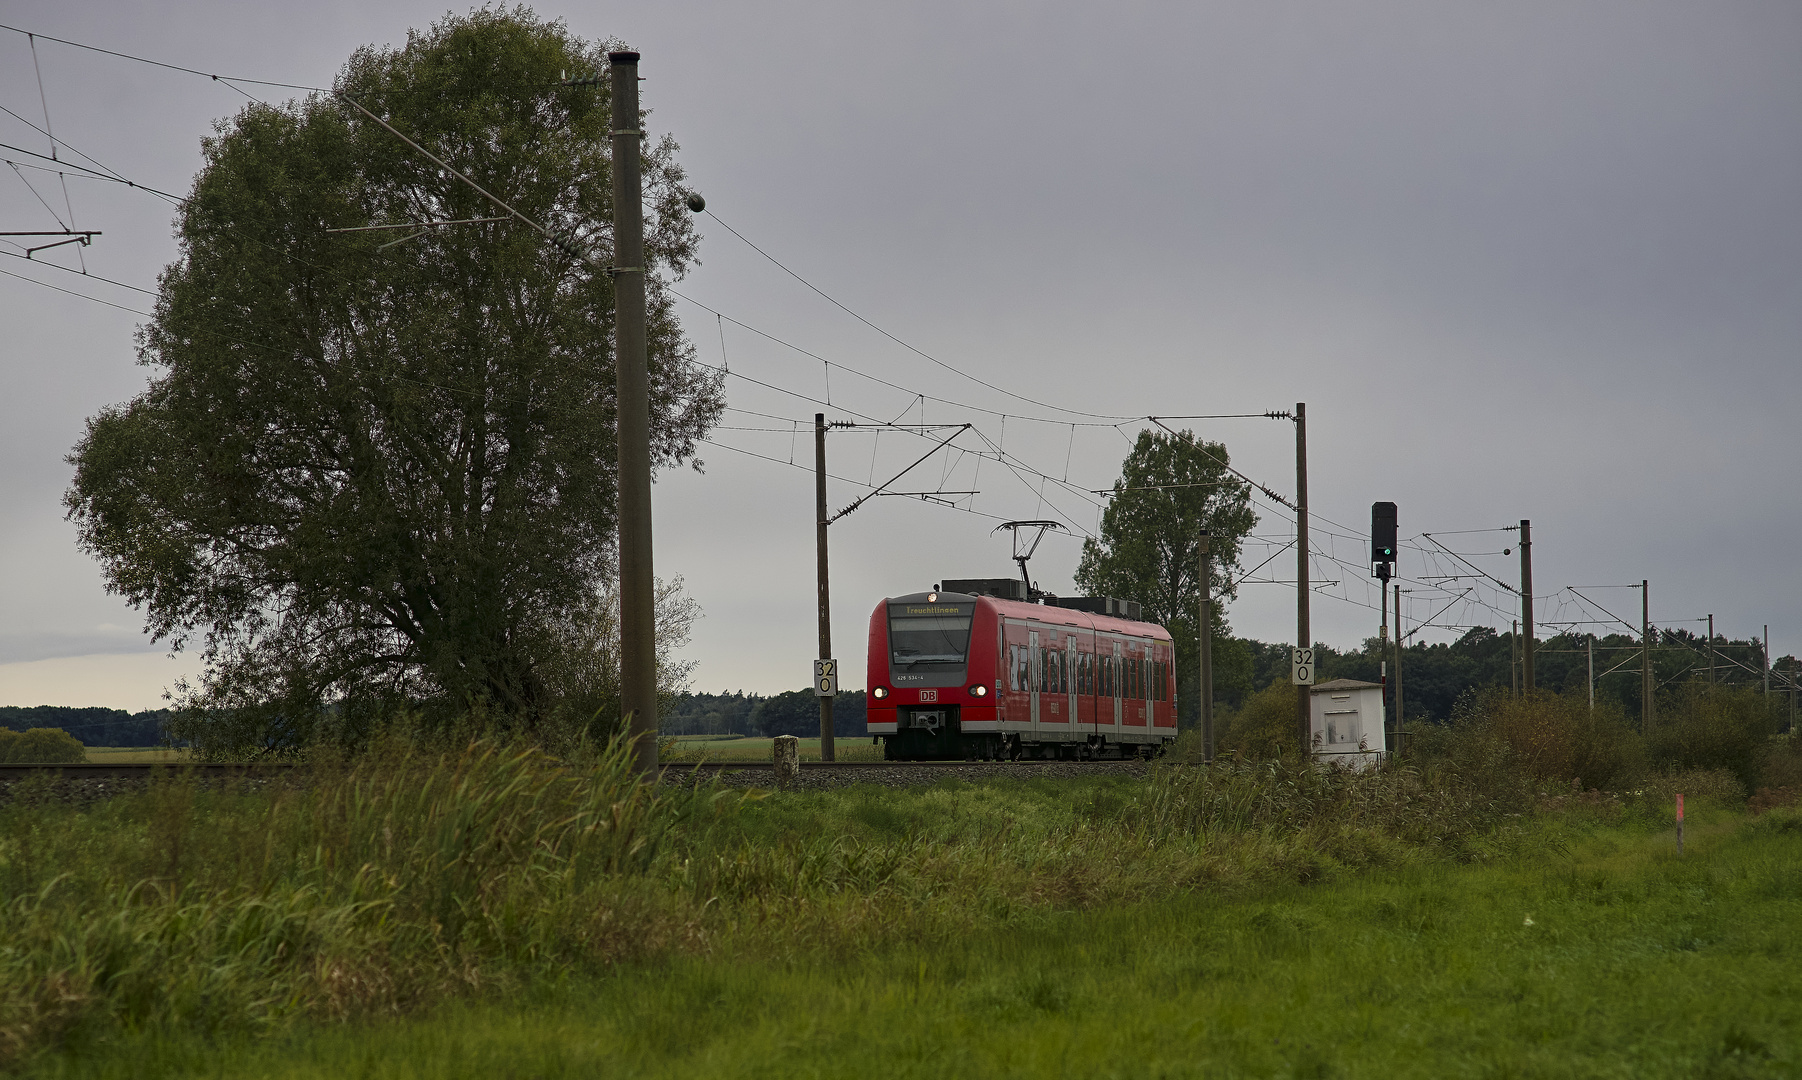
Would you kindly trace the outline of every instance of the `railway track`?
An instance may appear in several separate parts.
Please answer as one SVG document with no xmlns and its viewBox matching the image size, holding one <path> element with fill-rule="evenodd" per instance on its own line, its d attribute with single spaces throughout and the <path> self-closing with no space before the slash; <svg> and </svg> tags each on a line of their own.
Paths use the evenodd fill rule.
<svg viewBox="0 0 1802 1080">
<path fill-rule="evenodd" d="M 161 763 L 139 762 L 109 763 L 0 763 L 0 780 L 26 778 L 47 773 L 57 773 L 68 779 L 111 779 L 148 777 L 155 770 L 191 772 L 197 776 L 276 775 L 305 767 L 289 763 Z"/>
<path fill-rule="evenodd" d="M 89 762 L 85 763 L 0 764 L 0 780 L 16 780 L 49 773 L 59 774 L 66 779 L 144 779 L 158 770 L 186 773 L 202 777 L 259 776 L 281 775 L 308 768 L 300 763 L 241 763 Z M 875 770 L 948 770 L 1015 765 L 1053 764 L 1049 762 L 981 762 L 957 761 L 899 761 L 801 762 L 802 773 L 843 775 Z M 774 764 L 767 761 L 713 761 L 709 762 L 669 762 L 662 767 L 672 773 L 699 771 L 703 773 L 770 772 Z M 1125 761 L 1056 762 L 1061 765 L 1124 765 Z"/>
</svg>

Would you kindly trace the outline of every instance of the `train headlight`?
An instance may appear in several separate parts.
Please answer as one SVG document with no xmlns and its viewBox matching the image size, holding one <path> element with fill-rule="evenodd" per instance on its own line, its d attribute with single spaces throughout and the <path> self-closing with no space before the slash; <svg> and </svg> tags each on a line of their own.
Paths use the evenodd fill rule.
<svg viewBox="0 0 1802 1080">
<path fill-rule="evenodd" d="M 979 683 L 972 686 L 969 691 L 972 696 L 979 698 L 985 697 L 988 693 L 988 687 L 984 684 Z"/>
<path fill-rule="evenodd" d="M 884 699 L 889 696 L 889 688 L 878 686 L 871 691 L 871 696 L 879 700 Z"/>
</svg>

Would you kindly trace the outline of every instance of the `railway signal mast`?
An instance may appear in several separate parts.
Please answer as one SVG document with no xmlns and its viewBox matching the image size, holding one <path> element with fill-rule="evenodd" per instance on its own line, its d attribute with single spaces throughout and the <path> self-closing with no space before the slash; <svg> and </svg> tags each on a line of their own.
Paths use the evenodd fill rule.
<svg viewBox="0 0 1802 1080">
<path fill-rule="evenodd" d="M 1397 505 L 1393 502 L 1374 502 L 1371 509 L 1371 554 L 1372 576 L 1379 580 L 1379 592 L 1382 602 L 1379 642 L 1380 653 L 1388 653 L 1388 592 L 1397 557 Z M 1401 641 L 1399 627 L 1399 585 L 1396 603 L 1398 623 L 1396 642 L 1396 664 L 1399 671 Z M 1400 714 L 1397 707 L 1394 723 L 1399 737 Z M 1386 669 L 1381 677 L 1386 697 L 1388 680 Z"/>
</svg>

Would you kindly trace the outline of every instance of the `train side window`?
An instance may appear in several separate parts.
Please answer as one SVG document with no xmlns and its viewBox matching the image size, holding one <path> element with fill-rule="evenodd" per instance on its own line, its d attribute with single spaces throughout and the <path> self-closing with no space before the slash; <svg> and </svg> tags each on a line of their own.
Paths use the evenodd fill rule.
<svg viewBox="0 0 1802 1080">
<path fill-rule="evenodd" d="M 1010 692 L 1019 690 L 1018 679 L 1018 656 L 1019 646 L 1011 643 L 1008 647 L 1008 684 Z"/>
</svg>

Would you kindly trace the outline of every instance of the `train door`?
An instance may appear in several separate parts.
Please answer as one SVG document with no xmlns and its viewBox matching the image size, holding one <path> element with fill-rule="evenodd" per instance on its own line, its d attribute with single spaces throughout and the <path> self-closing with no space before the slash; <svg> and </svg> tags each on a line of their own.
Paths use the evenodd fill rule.
<svg viewBox="0 0 1802 1080">
<path fill-rule="evenodd" d="M 1112 654 L 1110 661 L 1112 670 L 1110 703 L 1114 728 L 1118 730 L 1123 723 L 1124 687 L 1124 664 L 1123 643 L 1116 639 L 1112 644 Z"/>
<path fill-rule="evenodd" d="M 1036 737 L 1039 733 L 1040 723 L 1040 691 L 1044 673 L 1042 652 L 1039 645 L 1039 633 L 1035 630 L 1028 630 L 1029 691 L 1030 695 L 1030 722 L 1032 734 Z"/>
<path fill-rule="evenodd" d="M 1078 651 L 1076 658 L 1076 676 L 1073 688 L 1077 693 L 1078 709 L 1077 720 L 1088 732 L 1095 732 L 1099 719 L 1095 701 L 1095 679 L 1096 642 L 1093 634 L 1084 634 L 1077 637 Z"/>
<path fill-rule="evenodd" d="M 1145 726 L 1144 687 L 1144 651 L 1142 642 L 1135 639 L 1128 642 L 1126 662 L 1127 674 L 1126 680 L 1125 723 L 1130 727 L 1141 728 Z"/>
<path fill-rule="evenodd" d="M 1060 688 L 1063 693 L 1063 706 L 1065 718 L 1069 719 L 1071 732 L 1079 732 L 1083 726 L 1083 718 L 1076 708 L 1076 661 L 1078 657 L 1076 650 L 1076 636 L 1066 632 L 1063 636 L 1063 684 Z"/>
<path fill-rule="evenodd" d="M 1138 681 L 1137 692 L 1139 715 L 1149 734 L 1153 725 L 1152 700 L 1152 642 L 1142 641 L 1138 661 Z"/>
<path fill-rule="evenodd" d="M 1162 704 L 1159 716 L 1159 726 L 1174 727 L 1176 715 L 1176 700 L 1174 692 L 1174 662 L 1173 647 L 1170 643 L 1160 644 L 1161 661 L 1158 696 Z"/>
<path fill-rule="evenodd" d="M 1007 732 L 1018 732 L 1030 729 L 1031 709 L 1030 701 L 1031 687 L 1031 654 L 1026 623 L 1012 619 L 1005 621 L 1007 706 L 1005 718 Z"/>
</svg>

